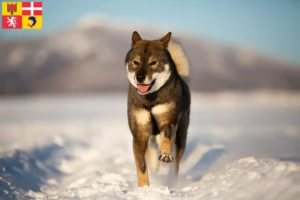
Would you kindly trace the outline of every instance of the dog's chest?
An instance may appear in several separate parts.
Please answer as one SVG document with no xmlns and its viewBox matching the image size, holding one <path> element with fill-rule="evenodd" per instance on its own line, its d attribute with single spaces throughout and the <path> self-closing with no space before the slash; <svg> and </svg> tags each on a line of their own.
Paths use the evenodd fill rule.
<svg viewBox="0 0 300 200">
<path fill-rule="evenodd" d="M 166 115 L 171 114 L 172 110 L 175 108 L 175 104 L 172 102 L 167 102 L 169 103 L 164 103 L 156 105 L 155 106 L 151 108 L 151 114 L 155 117 L 165 116 Z"/>
</svg>

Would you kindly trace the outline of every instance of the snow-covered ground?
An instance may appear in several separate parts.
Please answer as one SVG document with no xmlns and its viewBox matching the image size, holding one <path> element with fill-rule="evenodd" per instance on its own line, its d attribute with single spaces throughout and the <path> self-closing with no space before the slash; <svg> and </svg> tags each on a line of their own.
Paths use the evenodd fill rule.
<svg viewBox="0 0 300 200">
<path fill-rule="evenodd" d="M 0 98 L 0 199 L 133 199 L 149 200 L 166 199 L 252 199 L 270 199 L 295 200 L 300 198 L 300 95 L 273 94 L 273 95 L 263 93 L 259 95 L 233 94 L 209 95 L 193 94 L 191 121 L 189 132 L 188 145 L 181 167 L 180 175 L 177 180 L 170 181 L 167 174 L 168 164 L 162 164 L 158 174 L 150 174 L 150 187 L 136 188 L 136 174 L 131 145 L 132 138 L 127 125 L 126 110 L 126 94 L 112 94 L 77 96 L 37 96 L 18 98 Z"/>
</svg>

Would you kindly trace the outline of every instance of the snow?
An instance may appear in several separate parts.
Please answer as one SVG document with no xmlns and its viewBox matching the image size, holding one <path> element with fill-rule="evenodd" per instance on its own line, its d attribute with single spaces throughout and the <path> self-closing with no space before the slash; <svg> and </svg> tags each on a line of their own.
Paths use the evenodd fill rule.
<svg viewBox="0 0 300 200">
<path fill-rule="evenodd" d="M 160 163 L 160 171 L 156 174 L 150 173 L 150 187 L 137 188 L 135 168 L 132 151 L 132 138 L 128 128 L 126 116 L 126 94 L 111 94 L 76 96 L 37 96 L 0 98 L 0 198 L 31 199 L 127 199 L 137 200 L 176 199 L 247 199 L 251 200 L 262 199 L 267 200 L 272 199 L 294 200 L 300 196 L 300 95 L 277 95 L 273 96 L 262 94 L 258 95 L 238 94 L 204 95 L 193 93 L 192 110 L 187 149 L 181 165 L 180 176 L 175 180 L 168 176 L 169 164 Z"/>
</svg>

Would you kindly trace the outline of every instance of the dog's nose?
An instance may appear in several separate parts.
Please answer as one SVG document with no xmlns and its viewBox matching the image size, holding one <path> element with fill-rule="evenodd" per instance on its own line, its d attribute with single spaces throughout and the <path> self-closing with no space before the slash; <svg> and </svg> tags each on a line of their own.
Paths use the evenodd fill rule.
<svg viewBox="0 0 300 200">
<path fill-rule="evenodd" d="M 138 74 L 136 77 L 137 81 L 140 83 L 142 83 L 145 79 L 146 78 L 145 74 Z"/>
</svg>

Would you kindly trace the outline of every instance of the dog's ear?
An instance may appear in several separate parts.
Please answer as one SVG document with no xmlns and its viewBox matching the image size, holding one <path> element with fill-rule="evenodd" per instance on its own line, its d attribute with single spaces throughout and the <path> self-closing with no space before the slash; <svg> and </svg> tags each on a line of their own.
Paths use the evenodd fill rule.
<svg viewBox="0 0 300 200">
<path fill-rule="evenodd" d="M 164 46 L 165 47 L 167 47 L 169 42 L 171 38 L 171 34 L 173 33 L 170 32 L 168 33 L 162 38 L 160 40 Z"/>
<path fill-rule="evenodd" d="M 134 31 L 132 35 L 132 45 L 133 47 L 136 43 L 137 42 L 143 39 L 141 37 L 137 31 Z"/>
</svg>

